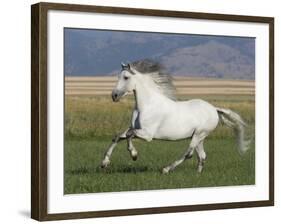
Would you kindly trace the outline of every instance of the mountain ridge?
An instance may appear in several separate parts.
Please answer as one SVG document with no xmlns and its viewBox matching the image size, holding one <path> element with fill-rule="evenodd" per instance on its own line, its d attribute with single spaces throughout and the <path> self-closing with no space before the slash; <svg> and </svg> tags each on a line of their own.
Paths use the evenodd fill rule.
<svg viewBox="0 0 281 224">
<path fill-rule="evenodd" d="M 255 42 L 253 38 L 210 36 L 190 35 L 168 34 L 134 32 L 100 31 L 92 30 L 88 31 L 73 29 L 65 29 L 65 42 L 64 55 L 65 61 L 64 70 L 66 76 L 76 76 L 112 75 L 120 72 L 120 62 L 132 62 L 136 60 L 150 58 L 163 64 L 171 75 L 184 76 L 226 78 L 239 79 L 255 79 Z"/>
</svg>

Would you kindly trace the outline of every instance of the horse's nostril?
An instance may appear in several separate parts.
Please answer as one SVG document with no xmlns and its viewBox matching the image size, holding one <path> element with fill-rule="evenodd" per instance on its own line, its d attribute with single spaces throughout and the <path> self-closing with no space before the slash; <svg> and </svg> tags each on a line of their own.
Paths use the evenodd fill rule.
<svg viewBox="0 0 281 224">
<path fill-rule="evenodd" d="M 118 94 L 113 92 L 112 95 L 113 102 L 114 100 L 115 102 L 118 98 Z"/>
</svg>

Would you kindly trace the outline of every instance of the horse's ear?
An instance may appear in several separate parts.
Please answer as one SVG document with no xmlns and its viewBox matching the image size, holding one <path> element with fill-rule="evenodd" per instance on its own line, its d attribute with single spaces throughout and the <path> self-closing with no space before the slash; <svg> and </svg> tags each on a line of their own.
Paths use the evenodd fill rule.
<svg viewBox="0 0 281 224">
<path fill-rule="evenodd" d="M 122 62 L 121 64 L 122 70 L 127 70 L 132 74 L 134 75 L 135 73 L 131 68 L 130 64 L 128 64 L 130 63 L 126 64 Z"/>
<path fill-rule="evenodd" d="M 121 62 L 121 65 L 122 69 L 125 69 L 129 66 L 125 64 L 126 63 Z"/>
</svg>

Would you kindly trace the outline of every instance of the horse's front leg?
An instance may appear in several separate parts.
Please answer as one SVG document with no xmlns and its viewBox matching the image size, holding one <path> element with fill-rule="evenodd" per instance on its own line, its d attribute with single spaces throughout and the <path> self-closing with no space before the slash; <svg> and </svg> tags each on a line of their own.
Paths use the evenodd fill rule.
<svg viewBox="0 0 281 224">
<path fill-rule="evenodd" d="M 117 145 L 120 141 L 128 138 L 127 133 L 130 129 L 130 128 L 128 129 L 124 132 L 121 134 L 116 136 L 112 141 L 112 143 L 108 149 L 105 153 L 104 155 L 104 159 L 102 161 L 101 167 L 103 168 L 107 167 L 110 163 L 110 158 L 112 154 L 112 153 Z"/>
<path fill-rule="evenodd" d="M 131 157 L 135 162 L 137 159 L 138 153 L 136 149 L 133 145 L 132 140 L 134 136 L 131 136 L 127 138 L 127 144 L 129 153 L 130 152 Z"/>
</svg>

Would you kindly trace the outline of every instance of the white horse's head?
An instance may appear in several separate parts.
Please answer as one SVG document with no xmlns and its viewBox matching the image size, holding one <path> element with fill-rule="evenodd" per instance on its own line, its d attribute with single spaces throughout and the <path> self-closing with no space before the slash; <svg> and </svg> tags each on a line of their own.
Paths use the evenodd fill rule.
<svg viewBox="0 0 281 224">
<path fill-rule="evenodd" d="M 170 76 L 164 71 L 162 66 L 158 63 L 148 59 L 143 59 L 145 60 L 136 61 L 132 63 L 128 64 L 121 63 L 122 69 L 118 77 L 118 81 L 116 86 L 112 92 L 112 98 L 114 102 L 120 101 L 120 98 L 126 95 L 130 92 L 137 91 L 137 86 L 141 86 L 146 85 L 146 90 L 149 88 L 161 93 L 167 97 L 175 100 L 174 93 L 175 89 L 172 82 L 172 77 Z M 142 91 L 146 91 L 143 88 Z"/>
<path fill-rule="evenodd" d="M 118 102 L 120 99 L 122 97 L 126 95 L 130 92 L 134 91 L 136 86 L 136 78 L 137 72 L 132 68 L 131 68 L 130 64 L 127 64 L 121 63 L 122 69 L 119 75 L 118 74 L 118 79 L 116 87 L 113 89 L 112 94 L 112 99 L 114 102 Z"/>
</svg>

